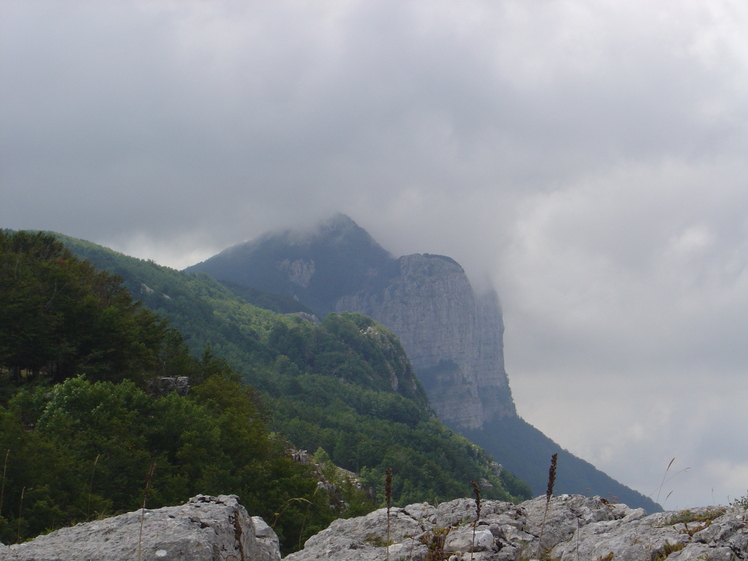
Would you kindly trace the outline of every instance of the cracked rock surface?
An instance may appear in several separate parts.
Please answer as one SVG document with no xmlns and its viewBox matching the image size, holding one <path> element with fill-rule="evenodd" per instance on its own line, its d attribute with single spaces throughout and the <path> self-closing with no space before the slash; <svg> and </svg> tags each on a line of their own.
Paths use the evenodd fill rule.
<svg viewBox="0 0 748 561">
<path fill-rule="evenodd" d="M 184 561 L 280 561 L 278 539 L 261 518 L 251 518 L 233 495 L 210 496 L 198 495 L 183 505 L 152 510 L 136 511 L 118 516 L 61 529 L 22 544 L 7 546 L 0 545 L 0 560 L 5 561 L 163 561 L 177 560 Z"/>
<path fill-rule="evenodd" d="M 598 497 L 590 498 L 578 495 L 563 495 L 552 499 L 546 516 L 546 498 L 542 497 L 516 505 L 498 501 L 481 501 L 481 519 L 475 524 L 475 502 L 471 499 L 458 499 L 435 507 L 424 503 L 391 509 L 388 542 L 386 509 L 380 509 L 364 517 L 338 521 L 306 542 L 304 549 L 285 558 L 289 561 L 308 561 L 322 559 L 333 561 L 377 561 L 386 559 L 412 561 L 440 560 L 459 561 L 516 561 L 542 558 L 566 561 L 646 561 L 667 559 L 672 561 L 748 559 L 748 512 L 737 508 L 709 507 L 647 515 L 643 510 L 612 503 Z"/>
<path fill-rule="evenodd" d="M 423 503 L 390 509 L 389 523 L 386 509 L 380 509 L 363 517 L 336 520 L 325 530 L 310 538 L 303 549 L 284 558 L 288 561 L 469 561 L 525 561 L 539 558 L 564 561 L 728 561 L 748 559 L 748 511 L 731 507 L 706 507 L 647 515 L 643 510 L 612 503 L 598 497 L 563 495 L 551 499 L 547 513 L 545 496 L 516 505 L 499 501 L 481 501 L 481 516 L 476 525 L 474 499 L 458 499 L 435 506 Z M 142 540 L 140 536 L 141 511 L 62 529 L 20 545 L 0 546 L 0 561 L 161 561 L 280 561 L 277 535 L 260 517 L 250 517 L 234 496 L 197 496 L 184 505 L 144 511 Z"/>
</svg>

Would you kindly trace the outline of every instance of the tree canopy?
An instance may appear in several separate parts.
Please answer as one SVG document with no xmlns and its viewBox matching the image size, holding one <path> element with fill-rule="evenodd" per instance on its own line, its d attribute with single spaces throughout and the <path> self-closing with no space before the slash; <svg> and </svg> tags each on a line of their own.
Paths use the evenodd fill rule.
<svg viewBox="0 0 748 561">
<path fill-rule="evenodd" d="M 196 494 L 237 494 L 248 509 L 272 522 L 286 552 L 341 514 L 336 500 L 318 491 L 312 467 L 293 462 L 287 453 L 285 440 L 269 433 L 258 396 L 208 345 L 196 359 L 190 354 L 181 334 L 131 296 L 118 276 L 97 270 L 88 262 L 77 258 L 54 237 L 43 233 L 0 232 L 0 454 L 3 464 L 0 488 L 0 541 L 11 543 L 69 524 L 140 507 L 150 466 L 154 466 L 148 503 L 152 507 L 181 503 Z M 190 392 L 184 397 L 172 392 L 161 396 L 149 382 L 158 376 L 190 376 Z M 352 490 L 348 501 L 365 500 L 365 492 Z"/>
<path fill-rule="evenodd" d="M 98 271 L 88 262 L 77 258 L 60 242 L 50 234 L 21 232 L 13 233 L 0 232 L 0 366 L 5 376 L 18 383 L 44 378 L 58 383 L 76 374 L 88 374 L 90 379 L 115 381 L 138 378 L 158 370 L 160 353 L 166 341 L 167 322 L 144 307 L 122 286 L 120 278 L 105 271 Z"/>
</svg>

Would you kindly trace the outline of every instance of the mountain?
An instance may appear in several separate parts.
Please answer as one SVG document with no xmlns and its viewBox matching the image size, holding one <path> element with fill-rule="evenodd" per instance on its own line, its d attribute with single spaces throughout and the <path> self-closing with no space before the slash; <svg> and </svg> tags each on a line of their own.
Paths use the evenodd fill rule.
<svg viewBox="0 0 748 561">
<path fill-rule="evenodd" d="M 388 252 L 376 243 L 366 231 L 356 225 L 350 218 L 340 214 L 322 223 L 314 231 L 302 232 L 285 231 L 277 234 L 268 234 L 255 241 L 233 246 L 202 263 L 188 268 L 184 272 L 205 272 L 219 280 L 231 281 L 237 284 L 273 293 L 285 294 L 304 303 L 322 317 L 335 309 L 335 304 L 342 295 L 350 294 L 362 286 L 369 286 L 373 280 L 397 274 L 394 261 Z"/>
<path fill-rule="evenodd" d="M 339 214 L 310 231 L 268 234 L 255 241 L 234 246 L 199 264 L 186 268 L 186 272 L 204 272 L 223 282 L 288 295 L 307 305 L 321 317 L 331 312 L 354 311 L 372 317 L 395 332 L 402 343 L 440 419 L 456 429 L 476 429 L 493 419 L 516 414 L 503 364 L 502 322 L 496 293 L 475 296 L 463 268 L 453 260 L 445 256 L 415 254 L 395 259 L 347 216 Z"/>
<path fill-rule="evenodd" d="M 338 214 L 307 231 L 286 231 L 266 234 L 255 240 L 233 246 L 202 262 L 187 268 L 186 272 L 204 272 L 221 281 L 287 295 L 306 305 L 322 318 L 326 313 L 347 311 L 365 314 L 391 329 L 399 338 L 436 412 L 444 423 L 482 446 L 505 466 L 527 481 L 535 494 L 544 494 L 550 455 L 557 452 L 561 455 L 557 485 L 558 492 L 589 494 L 614 497 L 634 507 L 641 506 L 651 512 L 661 509 L 652 500 L 612 479 L 589 464 L 567 452 L 517 415 L 503 361 L 503 323 L 497 293 L 476 294 L 461 266 L 450 257 L 428 254 L 415 254 L 394 258 L 348 216 Z"/>
<path fill-rule="evenodd" d="M 133 258 L 85 241 L 58 236 L 73 253 L 100 268 L 118 274 L 134 296 L 153 311 L 169 318 L 170 325 L 179 330 L 194 353 L 203 353 L 207 342 L 210 352 L 228 361 L 261 395 L 271 430 L 284 436 L 294 447 L 327 456 L 337 465 L 358 474 L 365 484 L 380 491 L 383 487 L 386 466 L 394 469 L 393 500 L 400 503 L 465 496 L 471 492 L 470 480 L 485 481 L 484 495 L 511 500 L 528 497 L 531 491 L 507 469 L 499 470 L 487 453 L 443 425 L 433 414 L 427 397 L 394 333 L 369 318 L 356 313 L 333 314 L 317 323 L 303 319 L 309 315 L 301 303 L 297 313 L 280 314 L 253 306 L 205 273 L 185 273 L 147 261 Z M 237 292 L 248 294 L 259 301 L 294 307 L 292 299 L 235 286 Z"/>
<path fill-rule="evenodd" d="M 439 417 L 447 424 L 459 430 L 480 428 L 495 418 L 514 416 L 516 412 L 503 363 L 502 333 L 503 325 L 496 294 L 492 292 L 481 296 L 475 295 L 463 270 L 454 260 L 443 256 L 413 254 L 395 260 L 397 274 L 373 283 L 349 295 L 341 296 L 335 304 L 335 311 L 355 311 L 372 317 L 397 333 Z M 370 277 L 377 278 L 377 273 L 370 273 Z"/>
</svg>

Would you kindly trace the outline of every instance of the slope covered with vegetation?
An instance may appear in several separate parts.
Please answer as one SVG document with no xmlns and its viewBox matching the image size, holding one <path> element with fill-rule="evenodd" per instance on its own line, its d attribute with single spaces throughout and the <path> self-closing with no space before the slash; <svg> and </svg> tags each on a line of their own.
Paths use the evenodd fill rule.
<svg viewBox="0 0 748 561">
<path fill-rule="evenodd" d="M 299 537 L 320 529 L 341 513 L 332 500 L 317 492 L 317 481 L 310 467 L 297 464 L 287 457 L 285 443 L 270 433 L 255 393 L 225 363 L 208 351 L 193 359 L 177 330 L 133 299 L 117 278 L 78 259 L 51 235 L 0 232 L 0 448 L 3 463 L 0 487 L 0 541 L 12 543 L 61 526 L 103 515 L 134 509 L 141 505 L 148 486 L 148 505 L 154 507 L 182 502 L 196 493 L 237 493 L 247 507 L 273 521 L 287 548 L 298 543 Z M 157 395 L 150 380 L 167 375 L 189 375 L 192 385 L 188 395 Z"/>
<path fill-rule="evenodd" d="M 470 495 L 470 480 L 483 480 L 486 484 L 485 496 L 508 499 L 530 497 L 529 487 L 505 470 L 498 476 L 496 466 L 482 450 L 442 425 L 433 415 L 425 395 L 395 335 L 361 314 L 330 314 L 318 326 L 295 315 L 282 315 L 255 307 L 206 274 L 180 272 L 151 262 L 130 257 L 88 242 L 61 236 L 65 244 L 75 253 L 102 268 L 122 276 L 125 285 L 152 310 L 170 319 L 170 324 L 182 331 L 188 344 L 198 353 L 207 342 L 214 353 L 228 361 L 260 394 L 270 414 L 270 429 L 284 435 L 294 446 L 312 451 L 323 448 L 335 464 L 362 475 L 364 482 L 381 491 L 385 467 L 392 467 L 396 476 L 392 489 L 398 503 Z"/>
<path fill-rule="evenodd" d="M 278 531 L 287 552 L 336 517 L 363 513 L 381 504 L 385 467 L 392 467 L 394 503 L 468 496 L 471 479 L 484 482 L 484 496 L 508 499 L 527 497 L 528 488 L 506 471 L 499 476 L 486 453 L 441 425 L 433 416 L 396 337 L 368 318 L 358 315 L 329 316 L 320 325 L 254 307 L 205 275 L 189 275 L 65 237 L 67 248 L 48 235 L 4 232 L 0 236 L 0 448 L 4 462 L 0 499 L 0 539 L 8 544 L 69 523 L 139 507 L 148 486 L 148 506 L 179 503 L 195 493 L 236 493 L 252 512 L 264 516 Z M 361 475 L 364 488 L 343 484 L 331 492 L 319 492 L 314 468 L 290 460 L 290 445 L 309 450 Z M 159 393 L 151 382 L 156 376 L 189 375 L 191 391 L 185 396 Z M 376 489 L 377 498 L 368 498 L 368 488 Z M 95 267 L 73 255 L 90 257 Z"/>
</svg>

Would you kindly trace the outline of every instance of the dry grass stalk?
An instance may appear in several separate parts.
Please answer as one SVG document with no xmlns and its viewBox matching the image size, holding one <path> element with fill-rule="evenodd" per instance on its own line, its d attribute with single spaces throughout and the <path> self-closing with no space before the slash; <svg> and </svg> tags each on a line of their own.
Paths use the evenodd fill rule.
<svg viewBox="0 0 748 561">
<path fill-rule="evenodd" d="M 90 506 L 94 476 L 96 467 L 100 456 L 100 454 L 96 456 L 93 466 L 91 477 L 89 485 L 88 499 L 86 515 L 86 520 L 90 519 Z"/>
<path fill-rule="evenodd" d="M 7 464 L 10 448 L 6 452 L 3 470 L 2 485 L 0 488 L 0 517 L 2 514 L 2 510 L 4 495 L 4 490 L 6 478 Z"/>
<path fill-rule="evenodd" d="M 538 543 L 538 555 L 540 558 L 541 544 L 546 523 L 547 517 L 556 477 L 557 460 L 558 454 L 554 453 L 551 459 L 551 464 L 549 470 L 548 482 L 546 494 L 546 502 Z"/>
<path fill-rule="evenodd" d="M 471 551 L 471 561 L 474 559 L 475 538 L 477 525 L 480 519 L 481 509 L 481 491 L 479 486 L 476 481 L 470 481 L 473 486 L 476 499 L 476 518 L 473 525 L 473 529 Z"/>
<path fill-rule="evenodd" d="M 22 489 L 19 502 L 18 528 L 17 529 L 17 543 L 20 543 L 21 539 L 21 531 L 22 511 L 22 507 L 25 490 L 25 485 Z"/>
<path fill-rule="evenodd" d="M 386 556 L 386 560 L 389 561 L 390 530 L 390 513 L 392 493 L 392 467 L 386 468 L 385 491 L 386 503 L 387 525 Z"/>
<path fill-rule="evenodd" d="M 148 494 L 155 469 L 156 464 L 154 460 L 151 464 L 147 475 L 142 507 L 140 525 L 138 545 L 138 561 L 141 561 L 142 551 L 142 537 L 146 505 Z"/>
<path fill-rule="evenodd" d="M 660 493 L 666 481 L 667 475 L 670 469 L 676 458 L 674 456 L 670 461 L 667 467 L 661 483 L 658 489 L 657 496 L 655 500 L 656 503 L 659 503 L 659 499 Z"/>
<path fill-rule="evenodd" d="M 300 550 L 302 547 L 303 536 L 307 518 L 312 504 L 312 502 L 308 500 L 304 499 L 307 504 L 306 510 L 303 518 L 299 536 L 298 549 Z M 319 487 L 316 487 L 313 496 L 315 496 L 319 489 Z"/>
<path fill-rule="evenodd" d="M 553 494 L 553 490 L 555 482 L 556 476 L 557 461 L 558 453 L 553 453 L 552 458 L 551 465 L 549 469 L 549 475 L 547 488 L 546 495 L 546 503 L 548 504 Z"/>
</svg>

